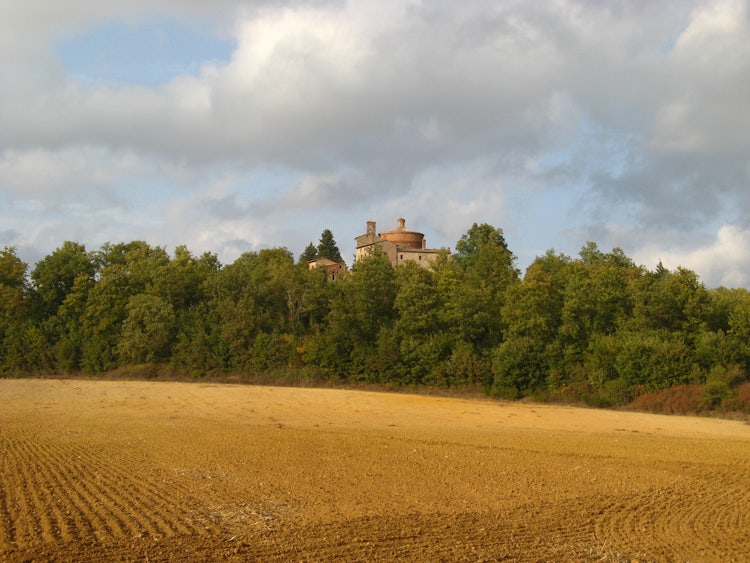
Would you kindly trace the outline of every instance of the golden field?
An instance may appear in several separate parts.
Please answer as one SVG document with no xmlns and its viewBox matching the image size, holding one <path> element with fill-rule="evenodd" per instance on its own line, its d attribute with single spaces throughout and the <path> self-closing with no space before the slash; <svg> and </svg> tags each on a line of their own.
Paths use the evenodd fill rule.
<svg viewBox="0 0 750 563">
<path fill-rule="evenodd" d="M 347 390 L 287 388 L 198 383 L 25 379 L 0 381 L 0 561 L 317 561 L 340 560 L 383 561 L 750 561 L 750 424 L 734 421 Z"/>
</svg>

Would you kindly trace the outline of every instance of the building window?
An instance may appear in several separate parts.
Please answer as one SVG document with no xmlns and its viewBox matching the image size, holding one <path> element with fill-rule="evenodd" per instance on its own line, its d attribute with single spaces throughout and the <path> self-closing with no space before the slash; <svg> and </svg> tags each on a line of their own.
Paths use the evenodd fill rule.
<svg viewBox="0 0 750 563">
<path fill-rule="evenodd" d="M 401 260 L 403 260 L 403 254 L 401 254 L 400 257 Z"/>
</svg>

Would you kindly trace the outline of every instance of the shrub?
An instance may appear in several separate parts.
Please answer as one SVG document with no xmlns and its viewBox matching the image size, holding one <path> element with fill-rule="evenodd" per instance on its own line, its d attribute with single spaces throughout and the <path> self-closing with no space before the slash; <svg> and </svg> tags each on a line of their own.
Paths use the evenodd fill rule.
<svg viewBox="0 0 750 563">
<path fill-rule="evenodd" d="M 737 386 L 732 395 L 723 399 L 720 407 L 723 412 L 728 413 L 742 413 L 750 415 L 750 382 L 746 381 Z"/>
<path fill-rule="evenodd" d="M 615 335 L 598 335 L 593 337 L 589 344 L 585 362 L 585 367 L 588 374 L 588 378 L 592 386 L 597 387 L 602 386 L 606 381 L 617 378 L 617 372 L 615 368 L 618 356 L 622 354 L 622 350 L 623 346 L 619 337 Z"/>
<path fill-rule="evenodd" d="M 494 377 L 492 394 L 505 398 L 514 398 L 527 395 L 545 382 L 548 372 L 544 363 L 544 348 L 536 341 L 527 337 L 514 337 L 497 346 L 492 352 L 492 370 Z"/>
<path fill-rule="evenodd" d="M 460 386 L 476 384 L 482 384 L 486 387 L 491 385 L 492 379 L 490 363 L 478 354 L 470 344 L 462 342 L 458 342 L 454 348 L 449 361 L 450 371 L 449 385 L 454 386 Z"/>
<path fill-rule="evenodd" d="M 624 405 L 633 400 L 632 389 L 622 378 L 606 381 L 603 385 L 599 387 L 588 397 L 586 402 L 596 407 L 605 408 Z"/>
<path fill-rule="evenodd" d="M 670 386 L 690 383 L 694 380 L 695 364 L 688 346 L 682 340 L 673 338 L 666 334 L 656 332 L 652 333 L 629 333 L 622 336 L 622 348 L 615 361 L 615 368 L 618 375 L 631 385 L 636 384 L 646 384 L 652 389 L 665 388 Z"/>
<path fill-rule="evenodd" d="M 704 386 L 699 384 L 677 386 L 642 394 L 630 403 L 630 408 L 654 413 L 669 414 L 696 414 L 704 410 Z"/>
<path fill-rule="evenodd" d="M 250 362 L 252 368 L 256 371 L 263 371 L 274 368 L 290 367 L 294 362 L 296 350 L 293 344 L 292 339 L 289 335 L 283 335 L 276 333 L 270 333 L 260 332 L 256 335 L 251 349 Z"/>
<path fill-rule="evenodd" d="M 703 399 L 702 410 L 714 410 L 727 398 L 732 397 L 732 391 L 727 382 L 719 380 L 714 380 L 706 383 L 704 387 L 702 398 Z"/>
</svg>

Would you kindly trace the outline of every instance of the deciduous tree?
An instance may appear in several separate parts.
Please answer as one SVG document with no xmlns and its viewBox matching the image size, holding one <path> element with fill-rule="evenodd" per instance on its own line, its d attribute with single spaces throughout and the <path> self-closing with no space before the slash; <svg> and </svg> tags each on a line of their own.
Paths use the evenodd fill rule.
<svg viewBox="0 0 750 563">
<path fill-rule="evenodd" d="M 129 298 L 126 308 L 126 313 L 117 347 L 119 357 L 121 364 L 146 363 L 160 362 L 167 359 L 174 329 L 175 316 L 171 305 L 163 299 L 155 295 L 139 294 Z"/>
<path fill-rule="evenodd" d="M 93 279 L 95 272 L 95 264 L 83 245 L 66 240 L 63 245 L 38 262 L 31 272 L 31 278 L 34 283 L 34 289 L 40 298 L 42 306 L 42 313 L 43 317 L 55 315 L 78 278 L 82 276 Z"/>
<path fill-rule="evenodd" d="M 479 225 L 475 223 L 456 245 L 457 252 L 454 259 L 436 271 L 441 281 L 437 284 L 443 293 L 442 298 L 445 305 L 445 320 L 453 329 L 459 338 L 473 345 L 476 350 L 488 350 L 502 340 L 502 324 L 501 311 L 508 288 L 519 281 L 519 273 L 515 266 L 515 258 L 507 246 L 501 229 L 485 224 Z"/>
</svg>

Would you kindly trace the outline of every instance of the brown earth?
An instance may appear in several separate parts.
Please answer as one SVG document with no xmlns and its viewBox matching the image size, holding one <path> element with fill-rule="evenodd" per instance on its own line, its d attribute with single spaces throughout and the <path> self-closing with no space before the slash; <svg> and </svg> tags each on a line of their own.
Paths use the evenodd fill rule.
<svg viewBox="0 0 750 563">
<path fill-rule="evenodd" d="M 750 425 L 731 421 L 341 390 L 301 389 L 189 383 L 35 380 L 0 380 L 0 561 L 296 561 L 345 560 L 378 561 L 568 561 L 750 561 Z"/>
</svg>

